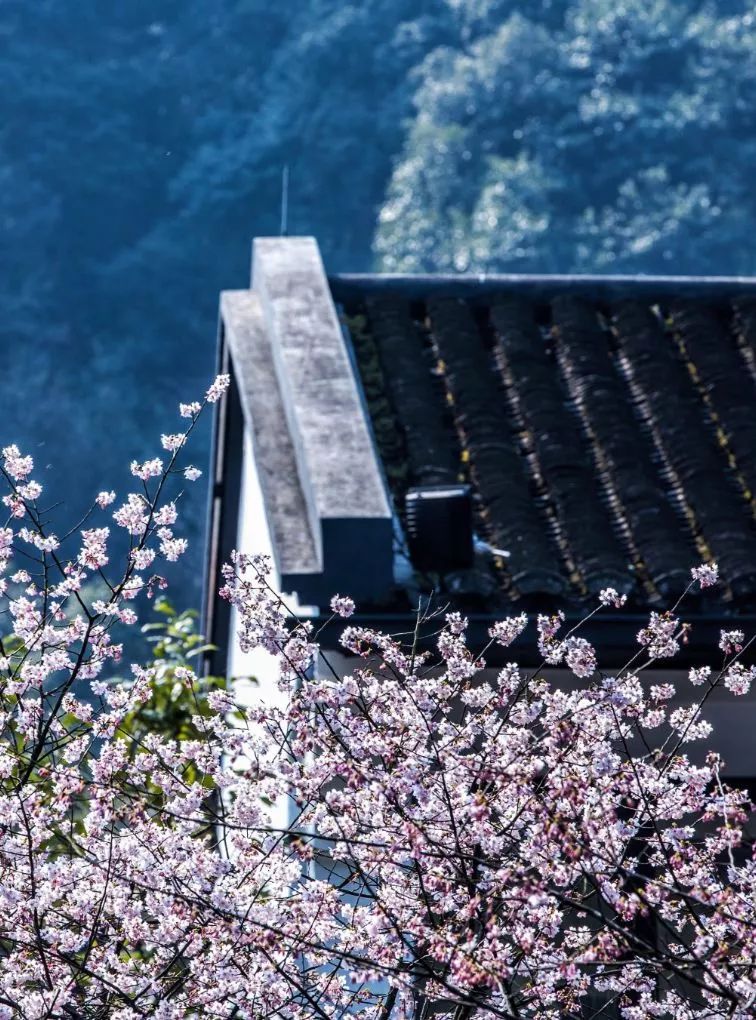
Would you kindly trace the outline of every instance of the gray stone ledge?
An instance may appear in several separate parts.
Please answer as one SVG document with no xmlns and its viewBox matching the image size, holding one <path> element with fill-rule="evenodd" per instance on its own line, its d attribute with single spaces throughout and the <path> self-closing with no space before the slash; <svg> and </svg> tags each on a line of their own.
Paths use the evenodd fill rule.
<svg viewBox="0 0 756 1020">
<path fill-rule="evenodd" d="M 360 394 L 316 242 L 311 238 L 262 238 L 253 242 L 253 290 L 222 293 L 221 314 L 238 384 L 247 428 L 251 431 L 254 454 L 282 589 L 297 592 L 301 602 L 323 606 L 336 591 L 375 605 L 387 596 L 393 584 L 393 529 L 392 514 Z"/>
<path fill-rule="evenodd" d="M 221 294 L 221 315 L 238 385 L 246 427 L 249 431 L 278 572 L 283 576 L 321 573 L 322 563 L 311 532 L 305 502 L 299 482 L 294 451 L 287 428 L 282 427 L 285 417 L 274 368 L 270 343 L 263 321 L 259 300 L 251 291 L 226 291 Z"/>
<path fill-rule="evenodd" d="M 389 506 L 347 351 L 316 242 L 311 238 L 256 238 L 253 244 L 252 289 L 259 295 L 268 329 L 290 430 L 298 457 L 303 488 L 310 493 L 319 519 L 347 517 L 390 518 Z"/>
</svg>

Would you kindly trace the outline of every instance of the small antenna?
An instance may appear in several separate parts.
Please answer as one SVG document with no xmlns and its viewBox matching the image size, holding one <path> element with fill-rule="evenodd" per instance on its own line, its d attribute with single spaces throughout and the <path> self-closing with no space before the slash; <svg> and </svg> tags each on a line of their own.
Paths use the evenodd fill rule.
<svg viewBox="0 0 756 1020">
<path fill-rule="evenodd" d="M 288 203 L 289 181 L 289 165 L 285 164 L 283 168 L 282 175 L 281 210 L 280 236 L 284 237 L 287 236 L 288 226 Z"/>
</svg>

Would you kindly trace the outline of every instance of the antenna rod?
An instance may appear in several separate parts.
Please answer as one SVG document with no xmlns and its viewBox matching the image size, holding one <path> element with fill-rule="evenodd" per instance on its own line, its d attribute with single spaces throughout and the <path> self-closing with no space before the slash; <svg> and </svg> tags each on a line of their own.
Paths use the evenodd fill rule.
<svg viewBox="0 0 756 1020">
<path fill-rule="evenodd" d="M 288 222 L 288 202 L 289 180 L 289 165 L 285 164 L 283 168 L 282 177 L 281 208 L 281 213 L 280 236 L 284 237 L 287 236 Z"/>
</svg>

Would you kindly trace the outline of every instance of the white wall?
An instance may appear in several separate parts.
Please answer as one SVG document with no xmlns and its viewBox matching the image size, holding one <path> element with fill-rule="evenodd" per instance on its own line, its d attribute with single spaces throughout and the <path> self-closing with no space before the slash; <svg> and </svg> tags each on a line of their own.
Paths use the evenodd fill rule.
<svg viewBox="0 0 756 1020">
<path fill-rule="evenodd" d="M 236 637 L 238 630 L 238 616 L 236 610 L 232 608 L 231 629 L 232 639 L 230 643 L 228 669 L 230 674 L 235 680 L 235 689 L 241 705 L 248 705 L 261 698 L 269 705 L 283 705 L 284 697 L 277 687 L 278 669 L 274 656 L 262 649 L 257 649 L 251 652 L 241 652 Z M 249 433 L 245 432 L 243 451 L 242 480 L 237 547 L 239 551 L 250 554 L 266 554 L 272 558 L 273 548 L 264 508 L 264 503 L 251 446 Z M 284 601 L 296 616 L 306 616 L 315 614 L 315 607 L 302 606 L 295 597 L 286 595 Z M 250 675 L 258 681 L 256 685 L 249 682 Z M 279 580 L 273 577 L 273 583 L 276 588 Z"/>
<path fill-rule="evenodd" d="M 236 609 L 232 609 L 231 622 L 231 638 L 228 657 L 228 673 L 233 679 L 235 693 L 239 704 L 244 707 L 260 704 L 285 707 L 287 696 L 278 688 L 279 670 L 275 657 L 264 649 L 242 652 L 236 636 L 238 632 L 238 615 Z M 249 433 L 245 431 L 237 549 L 248 554 L 265 554 L 272 557 L 272 543 L 264 508 L 263 498 L 255 465 Z M 286 801 L 274 806 L 273 825 L 283 828 L 288 824 L 290 807 Z M 314 607 L 301 606 L 295 597 L 286 597 L 286 603 L 296 615 L 312 615 Z"/>
</svg>

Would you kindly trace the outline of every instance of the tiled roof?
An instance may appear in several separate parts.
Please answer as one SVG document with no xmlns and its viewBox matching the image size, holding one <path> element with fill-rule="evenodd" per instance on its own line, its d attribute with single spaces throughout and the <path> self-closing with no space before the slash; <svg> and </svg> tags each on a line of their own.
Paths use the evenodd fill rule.
<svg viewBox="0 0 756 1020">
<path fill-rule="evenodd" d="M 495 603 L 546 601 L 578 606 L 608 585 L 627 592 L 637 606 L 665 604 L 687 584 L 691 564 L 716 558 L 728 583 L 718 610 L 752 609 L 756 603 L 756 289 L 744 281 L 537 278 L 468 280 L 429 278 L 332 277 L 330 287 L 351 337 L 379 452 L 399 516 L 407 487 L 465 480 L 473 484 L 479 533 L 493 546 L 509 550 L 511 556 L 490 566 L 496 589 Z"/>
</svg>

